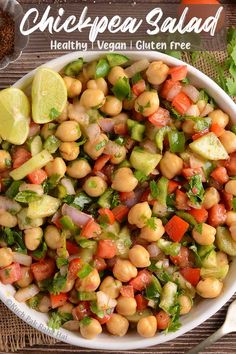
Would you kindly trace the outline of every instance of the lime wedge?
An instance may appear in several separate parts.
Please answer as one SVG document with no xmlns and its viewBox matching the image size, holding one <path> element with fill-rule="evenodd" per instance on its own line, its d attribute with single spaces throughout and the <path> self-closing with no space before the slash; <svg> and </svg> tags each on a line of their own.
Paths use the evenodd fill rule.
<svg viewBox="0 0 236 354">
<path fill-rule="evenodd" d="M 0 91 L 0 135 L 2 139 L 6 140 L 11 143 L 17 145 L 21 145 L 26 141 L 29 131 L 30 104 L 28 99 L 24 92 L 17 88 L 12 87 Z"/>
<path fill-rule="evenodd" d="M 64 109 L 66 105 L 67 101 L 67 89 L 63 79 L 58 73 L 46 67 L 42 67 L 37 70 L 33 80 L 32 87 L 32 117 L 34 121 L 39 124 L 47 123 L 57 118 Z"/>
</svg>

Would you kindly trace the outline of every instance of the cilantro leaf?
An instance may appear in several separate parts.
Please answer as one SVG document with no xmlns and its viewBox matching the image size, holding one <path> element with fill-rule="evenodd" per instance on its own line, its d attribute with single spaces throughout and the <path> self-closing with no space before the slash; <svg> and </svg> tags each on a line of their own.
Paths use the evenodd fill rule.
<svg viewBox="0 0 236 354">
<path fill-rule="evenodd" d="M 151 196 L 155 199 L 157 198 L 158 194 L 158 188 L 156 182 L 153 180 L 152 180 L 149 185 L 150 187 L 151 192 Z"/>
<path fill-rule="evenodd" d="M 59 329 L 64 323 L 73 319 L 73 317 L 70 313 L 66 313 L 52 312 L 48 323 L 48 327 L 52 328 L 54 330 Z"/>
<path fill-rule="evenodd" d="M 60 115 L 61 114 L 56 108 L 52 108 L 50 111 L 49 115 L 49 119 L 52 120 L 57 119 Z"/>
<path fill-rule="evenodd" d="M 203 187 L 201 175 L 195 174 L 197 175 L 192 176 L 189 182 L 189 187 L 187 193 L 188 196 L 191 202 L 196 205 L 200 205 L 202 203 L 204 195 L 204 189 Z"/>
<path fill-rule="evenodd" d="M 61 275 L 60 271 L 59 273 L 56 273 L 52 281 L 52 283 L 49 287 L 49 292 L 56 295 L 60 293 L 62 291 L 66 284 L 67 279 L 67 275 Z"/>
<path fill-rule="evenodd" d="M 139 170 L 135 170 L 134 173 L 134 175 L 139 182 L 145 182 L 148 178 L 143 172 Z"/>
</svg>

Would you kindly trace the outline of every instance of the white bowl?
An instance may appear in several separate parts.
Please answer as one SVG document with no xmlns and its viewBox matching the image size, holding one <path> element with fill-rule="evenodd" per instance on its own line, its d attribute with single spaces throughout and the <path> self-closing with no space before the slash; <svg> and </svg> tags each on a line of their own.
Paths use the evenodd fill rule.
<svg viewBox="0 0 236 354">
<path fill-rule="evenodd" d="M 139 349 L 169 341 L 189 331 L 202 323 L 218 311 L 232 296 L 236 290 L 236 257 L 231 263 L 229 272 L 224 282 L 224 289 L 222 293 L 218 298 L 210 300 L 202 300 L 195 306 L 189 314 L 181 318 L 182 326 L 177 332 L 165 334 L 157 334 L 155 337 L 146 339 L 139 336 L 133 331 L 124 337 L 120 338 L 103 333 L 93 340 L 88 340 L 81 338 L 79 334 L 73 333 L 63 329 L 54 332 L 47 327 L 48 315 L 37 312 L 29 308 L 24 304 L 19 303 L 15 301 L 13 296 L 15 291 L 12 286 L 0 285 L 0 298 L 17 316 L 21 318 L 30 325 L 44 333 L 48 334 L 55 338 L 76 346 L 98 349 L 115 350 L 124 350 Z M 206 89 L 220 107 L 231 116 L 234 123 L 236 123 L 236 106 L 227 94 L 214 82 L 208 77 L 188 64 L 189 77 L 192 83 L 198 87 Z M 91 61 L 103 53 L 99 52 L 89 52 L 85 54 L 80 52 L 75 52 L 60 57 L 45 64 L 47 66 L 59 71 L 68 63 L 82 56 L 84 57 L 86 61 Z M 135 60 L 147 57 L 150 61 L 155 60 L 162 60 L 166 63 L 173 66 L 184 64 L 182 61 L 157 52 L 127 52 L 126 55 Z M 26 88 L 29 84 L 34 74 L 33 70 L 14 85 L 20 88 Z"/>
</svg>

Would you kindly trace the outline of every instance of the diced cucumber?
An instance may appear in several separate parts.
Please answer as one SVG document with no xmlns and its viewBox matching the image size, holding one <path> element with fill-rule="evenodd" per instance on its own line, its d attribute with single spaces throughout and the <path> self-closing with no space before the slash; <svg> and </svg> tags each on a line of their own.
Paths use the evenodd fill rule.
<svg viewBox="0 0 236 354">
<path fill-rule="evenodd" d="M 165 127 L 160 128 L 156 134 L 155 139 L 156 144 L 159 150 L 162 152 L 163 148 L 163 145 L 164 139 L 167 133 L 171 131 L 172 130 L 169 126 L 165 126 Z"/>
<path fill-rule="evenodd" d="M 177 256 L 179 253 L 181 248 L 181 244 L 179 243 L 169 241 L 162 238 L 160 238 L 157 242 L 158 247 L 163 251 L 165 255 Z"/>
<path fill-rule="evenodd" d="M 111 202 L 112 194 L 114 193 L 113 189 L 109 188 L 99 197 L 98 201 L 98 205 L 103 208 L 110 208 L 111 206 Z"/>
<path fill-rule="evenodd" d="M 201 268 L 201 277 L 204 278 L 212 277 L 216 278 L 220 280 L 223 280 L 226 276 L 229 270 L 229 265 L 224 265 L 224 266 L 213 268 Z"/>
<path fill-rule="evenodd" d="M 163 287 L 161 296 L 161 300 L 159 305 L 160 309 L 161 307 L 165 312 L 170 313 L 171 307 L 174 305 L 176 296 L 177 294 L 177 286 L 175 283 L 168 281 Z"/>
<path fill-rule="evenodd" d="M 91 248 L 81 248 L 79 252 L 79 257 L 86 263 L 88 263 L 92 261 L 93 257 L 96 252 L 97 247 L 97 243 L 94 243 Z"/>
<path fill-rule="evenodd" d="M 10 171 L 10 176 L 15 180 L 20 180 L 26 177 L 26 176 L 34 171 L 43 167 L 48 163 L 53 160 L 53 156 L 46 150 L 44 150 L 34 156 L 22 165 L 16 169 L 11 172 Z"/>
<path fill-rule="evenodd" d="M 205 256 L 202 260 L 202 267 L 205 268 L 215 268 L 217 267 L 217 263 L 216 252 L 213 250 Z"/>
<path fill-rule="evenodd" d="M 148 309 L 146 309 L 142 311 L 138 311 L 134 314 L 129 316 L 125 316 L 129 322 L 137 323 L 139 320 L 148 316 L 152 315 L 152 311 L 151 310 L 147 308 Z"/>
<path fill-rule="evenodd" d="M 236 256 L 236 241 L 233 240 L 229 231 L 228 228 L 220 226 L 218 228 L 217 226 L 216 239 L 216 244 L 219 249 L 220 250 L 231 256 Z"/>
<path fill-rule="evenodd" d="M 20 230 L 30 229 L 31 228 L 42 226 L 44 221 L 43 218 L 36 218 L 32 219 L 28 217 L 28 208 L 23 208 L 17 215 L 18 225 Z"/>
<path fill-rule="evenodd" d="M 136 123 L 138 124 L 135 124 L 131 130 L 131 138 L 136 141 L 141 142 L 143 140 L 143 136 L 145 131 L 145 126 L 142 124 Z"/>
<path fill-rule="evenodd" d="M 119 234 L 118 238 L 116 241 L 117 255 L 122 258 L 127 258 L 128 256 L 129 249 L 132 243 L 130 235 L 130 232 L 127 226 L 124 226 L 121 230 Z"/>
<path fill-rule="evenodd" d="M 152 279 L 151 283 L 147 286 L 145 294 L 148 299 L 157 299 L 159 298 L 162 291 L 162 288 L 160 283 L 158 279 L 153 275 L 152 274 Z"/>
<path fill-rule="evenodd" d="M 61 203 L 59 199 L 52 197 L 48 195 L 43 195 L 41 199 L 42 200 L 32 202 L 30 203 L 29 204 L 27 215 L 28 217 L 33 219 L 37 218 L 41 218 L 48 217 L 54 214 L 58 209 Z"/>
<path fill-rule="evenodd" d="M 173 280 L 178 283 L 178 284 L 183 291 L 184 289 L 184 293 L 192 298 L 194 298 L 196 292 L 194 287 L 177 271 L 173 273 Z"/>
<path fill-rule="evenodd" d="M 162 157 L 160 154 L 154 154 L 144 150 L 138 148 L 134 148 L 132 151 L 130 158 L 130 162 L 133 168 L 134 168 L 142 172 L 147 176 L 151 173 L 152 173 L 160 161 Z"/>
<path fill-rule="evenodd" d="M 124 64 L 128 62 L 129 58 L 123 55 L 115 53 L 110 53 L 106 55 L 107 59 L 109 63 L 110 67 L 119 66 Z"/>
<path fill-rule="evenodd" d="M 192 142 L 189 146 L 193 151 L 197 153 L 201 156 L 206 159 L 213 160 L 223 160 L 228 159 L 228 154 L 224 147 L 220 141 L 216 136 L 214 133 L 209 133 Z"/>
<path fill-rule="evenodd" d="M 34 137 L 31 142 L 30 147 L 31 155 L 34 156 L 41 152 L 42 150 L 42 140 L 40 136 L 38 135 Z"/>
</svg>

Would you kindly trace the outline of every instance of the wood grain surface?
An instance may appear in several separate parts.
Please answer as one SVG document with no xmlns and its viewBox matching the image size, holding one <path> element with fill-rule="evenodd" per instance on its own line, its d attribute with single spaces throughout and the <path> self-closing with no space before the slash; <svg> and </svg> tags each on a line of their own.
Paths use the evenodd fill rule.
<svg viewBox="0 0 236 354">
<path fill-rule="evenodd" d="M 220 311 L 204 323 L 188 333 L 170 342 L 142 350 L 125 351 L 121 352 L 116 351 L 116 354 L 126 353 L 127 354 L 148 354 L 152 354 L 156 353 L 161 354 L 166 354 L 170 353 L 175 354 L 185 354 L 189 349 L 205 339 L 221 326 L 224 320 L 227 308 L 232 299 L 229 303 L 224 306 Z M 38 42 L 30 43 L 26 51 L 18 61 L 8 66 L 8 68 L 0 72 L 0 88 L 4 88 L 10 85 L 34 68 L 52 59 L 64 54 L 63 50 L 59 52 L 54 51 L 54 52 L 45 51 L 45 46 L 43 40 L 39 38 Z M 73 353 L 90 353 L 92 354 L 105 352 L 103 351 L 95 351 L 88 349 L 79 348 L 62 343 L 49 346 L 50 345 L 37 345 L 30 347 L 28 342 L 26 349 L 17 352 L 20 354 L 33 354 L 56 353 L 64 353 L 68 354 Z M 236 333 L 233 333 L 226 336 L 215 344 L 202 353 L 206 354 L 210 353 L 221 354 L 229 354 L 236 353 Z M 228 24 L 236 26 L 236 1 L 221 1 L 226 4 L 227 18 Z M 43 0 L 39 1 L 35 0 L 21 0 L 20 3 L 53 3 L 53 2 L 65 4 L 66 0 Z M 174 0 L 165 1 L 152 1 L 156 3 L 174 3 L 179 2 Z M 104 351 L 108 353 L 112 354 L 112 352 Z M 234 298 L 236 299 L 236 294 Z"/>
</svg>

